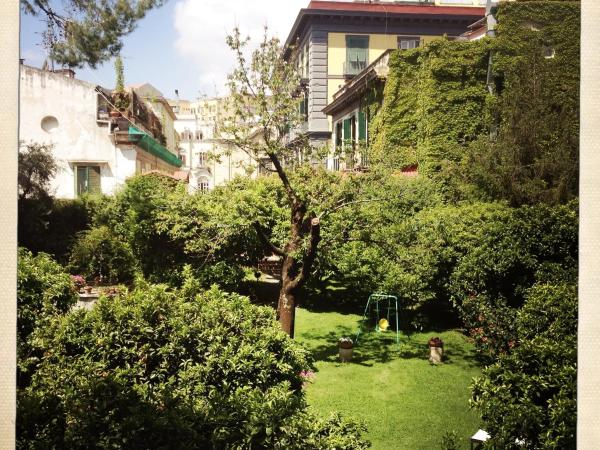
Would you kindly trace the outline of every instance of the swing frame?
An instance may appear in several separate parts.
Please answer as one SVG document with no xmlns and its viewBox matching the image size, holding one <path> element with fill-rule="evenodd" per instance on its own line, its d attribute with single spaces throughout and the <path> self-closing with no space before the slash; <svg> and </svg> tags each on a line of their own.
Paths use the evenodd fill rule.
<svg viewBox="0 0 600 450">
<path fill-rule="evenodd" d="M 385 294 L 371 294 L 368 299 L 364 312 L 363 317 L 360 322 L 358 331 L 356 335 L 355 341 L 358 345 L 360 335 L 364 324 L 367 323 L 370 318 L 371 309 L 374 305 L 377 317 L 375 329 L 377 331 L 381 331 L 379 326 L 380 314 L 380 307 L 379 309 L 380 302 L 387 301 L 387 321 L 390 322 L 390 310 L 395 309 L 396 339 L 396 343 L 399 344 L 399 328 L 398 305 L 398 299 L 396 296 Z M 392 299 L 394 302 L 394 306 L 392 306 Z"/>
</svg>

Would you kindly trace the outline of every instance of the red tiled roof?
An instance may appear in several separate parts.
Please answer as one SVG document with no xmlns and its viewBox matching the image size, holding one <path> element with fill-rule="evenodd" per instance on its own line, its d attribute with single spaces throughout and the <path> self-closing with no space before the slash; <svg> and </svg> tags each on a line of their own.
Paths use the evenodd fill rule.
<svg viewBox="0 0 600 450">
<path fill-rule="evenodd" d="M 309 3 L 308 9 L 339 11 L 376 12 L 398 14 L 452 15 L 469 16 L 485 16 L 485 8 L 481 7 L 436 6 L 432 5 L 411 5 L 372 3 L 339 2 L 327 1 L 316 1 L 314 0 Z"/>
</svg>

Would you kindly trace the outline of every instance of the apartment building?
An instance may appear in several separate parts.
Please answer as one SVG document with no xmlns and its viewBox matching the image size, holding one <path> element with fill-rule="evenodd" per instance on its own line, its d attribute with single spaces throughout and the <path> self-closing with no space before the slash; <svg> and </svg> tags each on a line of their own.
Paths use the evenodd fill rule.
<svg viewBox="0 0 600 450">
<path fill-rule="evenodd" d="M 75 78 L 75 73 L 68 69 L 54 71 L 35 68 L 22 64 L 20 68 L 20 133 L 21 147 L 31 143 L 50 144 L 59 169 L 50 185 L 51 193 L 59 198 L 74 198 L 86 193 L 113 194 L 130 176 L 155 170 L 174 175 L 181 165 L 175 145 L 175 134 L 168 135 L 169 124 L 174 123 L 167 114 L 164 120 L 156 115 L 148 104 L 132 88 L 122 95 L 127 104 L 119 111 L 113 106 L 112 91 Z"/>
<path fill-rule="evenodd" d="M 223 184 L 239 175 L 254 175 L 256 164 L 246 153 L 230 144 L 219 136 L 218 126 L 226 113 L 226 98 L 207 98 L 194 101 L 179 99 L 168 100 L 176 115 L 175 128 L 179 136 L 179 154 L 183 164 L 183 169 L 189 173 L 189 181 L 190 191 L 200 190 L 205 191 Z"/>
<path fill-rule="evenodd" d="M 467 31 L 468 27 L 484 17 L 486 0 L 441 0 L 397 1 L 311 1 L 308 6 L 300 11 L 286 41 L 284 57 L 297 64 L 305 89 L 302 103 L 307 121 L 300 131 L 308 133 L 313 145 L 326 145 L 332 141 L 334 129 L 331 118 L 322 110 L 334 100 L 334 94 L 383 55 L 388 49 L 410 49 L 442 36 L 457 37 Z M 347 133 L 360 133 L 366 126 L 366 117 L 356 117 L 354 128 Z M 327 164 L 330 169 L 336 169 L 333 157 L 328 159 Z"/>
<path fill-rule="evenodd" d="M 372 101 L 369 97 L 370 93 L 382 90 L 389 72 L 389 59 L 391 52 L 398 49 L 392 48 L 385 51 L 356 75 L 348 79 L 344 83 L 332 96 L 326 107 L 322 111 L 329 116 L 332 124 L 332 138 L 331 142 L 332 152 L 329 162 L 330 170 L 363 170 L 369 166 L 366 149 L 369 139 L 368 123 L 370 119 L 367 115 L 366 106 Z M 498 2 L 494 0 L 488 0 L 486 6 L 483 17 L 468 26 L 466 30 L 455 38 L 459 40 L 476 40 L 481 39 L 487 35 L 492 35 L 496 21 L 492 13 L 493 9 Z M 415 45 L 399 45 L 398 50 L 413 48 L 419 46 L 423 41 L 413 41 Z"/>
</svg>

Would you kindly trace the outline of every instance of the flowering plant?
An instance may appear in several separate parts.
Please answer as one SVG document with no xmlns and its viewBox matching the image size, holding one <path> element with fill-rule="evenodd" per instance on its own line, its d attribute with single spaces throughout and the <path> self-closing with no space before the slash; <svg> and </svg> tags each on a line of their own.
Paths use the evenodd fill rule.
<svg viewBox="0 0 600 450">
<path fill-rule="evenodd" d="M 347 337 L 341 337 L 338 342 L 338 346 L 341 348 L 348 349 L 353 348 L 353 342 L 351 338 Z"/>
<path fill-rule="evenodd" d="M 304 370 L 300 372 L 300 376 L 303 380 L 303 385 L 301 387 L 306 388 L 309 383 L 314 379 L 315 375 L 313 371 L 309 370 Z"/>
<path fill-rule="evenodd" d="M 85 278 L 81 275 L 71 275 L 71 280 L 78 292 L 80 290 L 87 284 Z"/>
</svg>

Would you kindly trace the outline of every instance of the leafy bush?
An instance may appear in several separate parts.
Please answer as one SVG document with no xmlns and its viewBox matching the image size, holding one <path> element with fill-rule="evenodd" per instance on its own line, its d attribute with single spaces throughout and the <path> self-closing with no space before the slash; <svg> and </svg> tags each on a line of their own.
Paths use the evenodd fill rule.
<svg viewBox="0 0 600 450">
<path fill-rule="evenodd" d="M 18 257 L 17 296 L 17 345 L 19 376 L 19 386 L 26 384 L 27 374 L 37 360 L 38 355 L 32 352 L 30 337 L 32 333 L 37 327 L 41 327 L 52 316 L 65 313 L 77 302 L 77 296 L 71 279 L 68 273 L 48 255 L 41 253 L 34 257 L 31 252 L 23 248 L 19 248 Z"/>
<path fill-rule="evenodd" d="M 77 233 L 86 230 L 90 224 L 89 199 L 80 198 L 72 200 L 47 198 L 48 199 L 19 199 L 19 229 L 18 233 L 19 245 L 27 248 L 35 253 L 42 252 L 50 254 L 62 264 L 67 264 L 71 246 L 76 238 Z"/>
<path fill-rule="evenodd" d="M 213 285 L 217 285 L 222 289 L 229 292 L 239 292 L 241 284 L 245 277 L 245 272 L 240 266 L 234 265 L 230 265 L 223 261 L 220 261 L 213 264 L 209 264 L 200 268 L 193 268 L 187 264 L 182 271 L 182 275 L 184 282 L 189 282 L 188 278 L 192 278 L 200 289 L 205 289 L 209 288 Z"/>
<path fill-rule="evenodd" d="M 96 280 L 102 284 L 128 283 L 133 280 L 136 264 L 129 246 L 111 232 L 108 228 L 104 227 L 93 228 L 80 234 L 72 248 L 69 264 L 71 270 L 82 275 L 89 280 Z"/>
<path fill-rule="evenodd" d="M 512 208 L 500 203 L 482 203 L 451 205 L 440 204 L 413 211 L 406 207 L 395 207 L 394 203 L 376 204 L 347 211 L 348 216 L 334 232 L 340 239 L 330 241 L 322 251 L 321 267 L 325 266 L 338 286 L 346 287 L 346 296 L 353 292 L 360 293 L 361 304 L 368 294 L 377 290 L 398 295 L 407 309 L 417 309 L 432 302 L 442 305 L 449 304 L 459 307 L 468 299 L 474 296 L 488 300 L 491 309 L 503 303 L 512 308 L 522 306 L 524 291 L 537 281 L 555 276 L 570 278 L 576 276 L 577 258 L 578 206 L 576 202 L 553 207 L 541 205 L 533 207 Z M 476 311 L 465 311 L 465 316 L 477 317 Z M 474 322 L 467 325 L 474 328 L 481 326 Z"/>
<path fill-rule="evenodd" d="M 91 311 L 81 310 L 54 321 L 36 334 L 37 349 L 45 355 L 28 389 L 22 392 L 19 399 L 18 448 L 62 447 L 87 449 L 92 441 L 96 448 L 191 448 L 326 449 L 333 448 L 356 449 L 367 448 L 360 438 L 362 427 L 336 416 L 325 421 L 307 412 L 302 390 L 302 371 L 312 367 L 307 351 L 281 331 L 270 308 L 252 306 L 245 297 L 213 289 L 195 297 L 189 297 L 161 286 L 149 286 L 110 300 L 102 298 Z"/>
<path fill-rule="evenodd" d="M 539 284 L 528 290 L 526 303 L 516 317 L 516 346 L 510 353 L 500 356 L 497 362 L 484 370 L 482 377 L 476 380 L 473 386 L 472 403 L 480 412 L 496 448 L 559 449 L 574 449 L 576 432 L 577 326 L 577 287 L 572 284 Z M 514 442 L 518 439 L 524 442 L 523 448 Z"/>
</svg>

